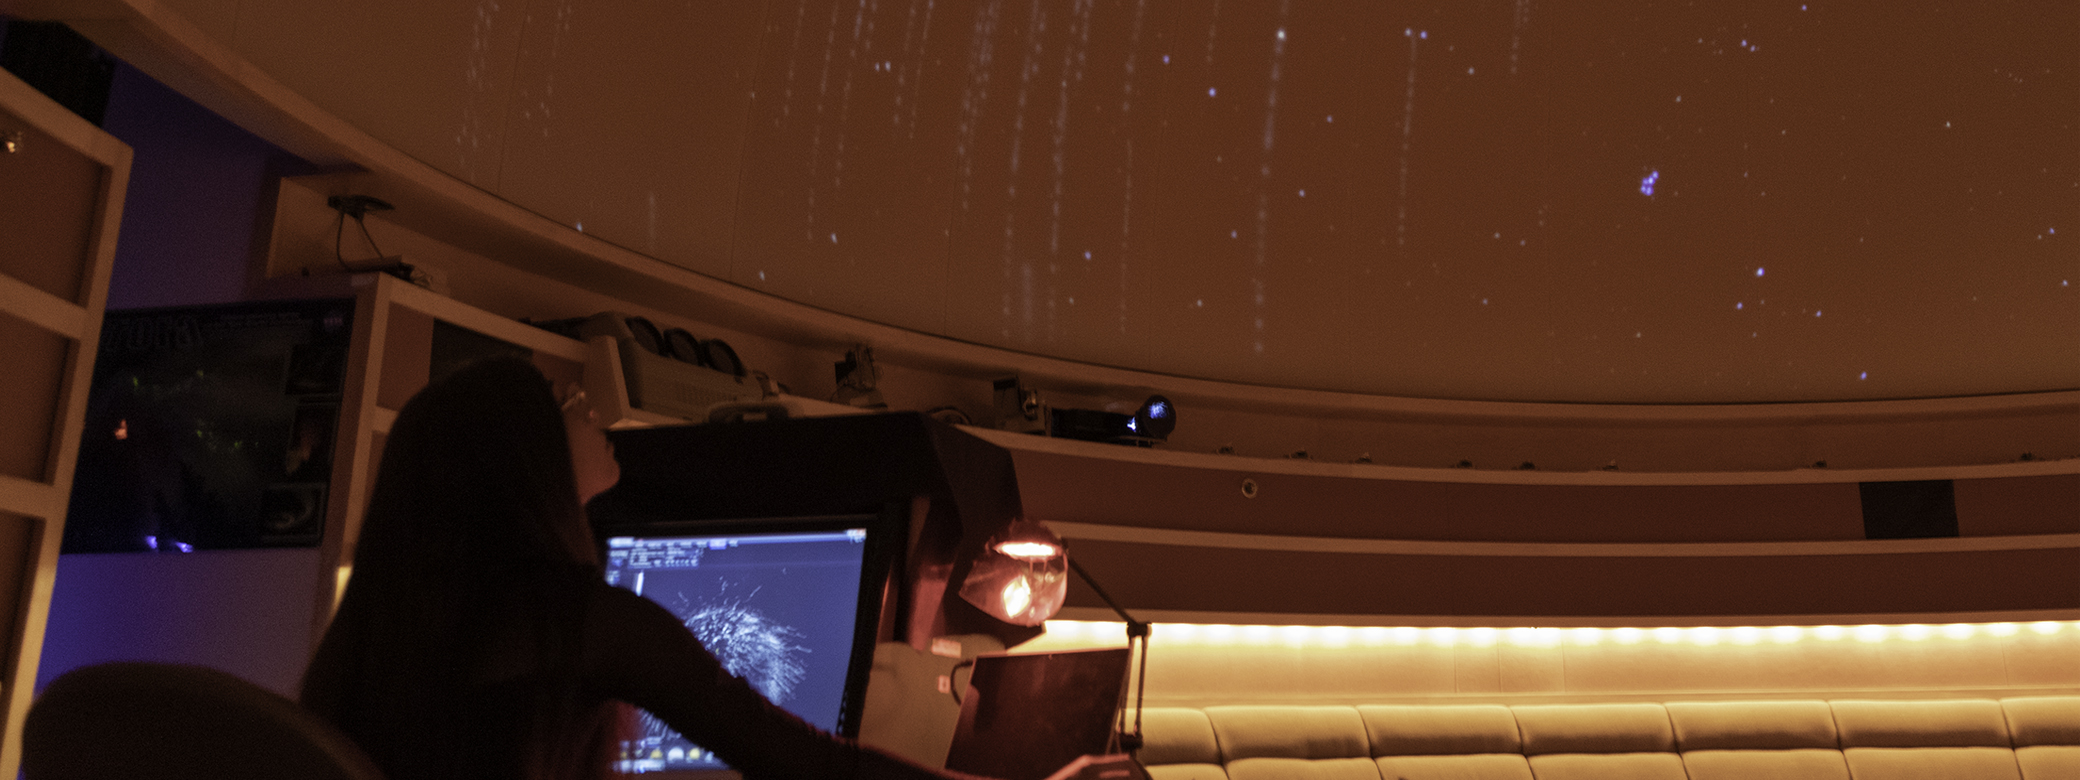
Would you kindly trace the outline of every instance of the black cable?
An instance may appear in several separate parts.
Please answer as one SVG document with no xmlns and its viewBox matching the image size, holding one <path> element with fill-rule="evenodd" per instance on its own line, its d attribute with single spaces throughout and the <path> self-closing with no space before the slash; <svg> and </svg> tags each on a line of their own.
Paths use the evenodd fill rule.
<svg viewBox="0 0 2080 780">
<path fill-rule="evenodd" d="M 352 269 L 344 259 L 341 245 L 343 230 L 343 225 L 346 214 L 344 210 L 339 210 L 336 214 L 335 239 L 335 255 L 336 261 L 344 272 L 352 273 Z"/>
<path fill-rule="evenodd" d="M 369 231 L 366 227 L 364 217 L 360 215 L 356 215 L 355 219 L 371 248 L 375 253 L 377 259 L 379 260 L 385 256 L 380 248 L 373 239 Z"/>
</svg>

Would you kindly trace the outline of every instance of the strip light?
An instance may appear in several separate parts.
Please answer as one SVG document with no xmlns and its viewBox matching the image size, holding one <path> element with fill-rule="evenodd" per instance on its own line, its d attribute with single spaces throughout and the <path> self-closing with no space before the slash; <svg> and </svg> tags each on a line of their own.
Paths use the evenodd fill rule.
<svg viewBox="0 0 2080 780">
<path fill-rule="evenodd" d="M 1395 647 L 1509 646 L 1548 649 L 1561 646 L 1632 645 L 1750 646 L 1807 642 L 1935 642 L 1968 640 L 1975 637 L 2054 636 L 2066 631 L 2080 633 L 2080 621 L 2016 622 L 1837 626 L 1635 627 L 1419 627 L 1195 624 L 1165 623 L 1153 626 L 1153 642 L 1168 646 Z M 1051 620 L 1045 624 L 1048 639 L 1068 643 L 1124 641 L 1124 625 L 1120 622 Z"/>
</svg>

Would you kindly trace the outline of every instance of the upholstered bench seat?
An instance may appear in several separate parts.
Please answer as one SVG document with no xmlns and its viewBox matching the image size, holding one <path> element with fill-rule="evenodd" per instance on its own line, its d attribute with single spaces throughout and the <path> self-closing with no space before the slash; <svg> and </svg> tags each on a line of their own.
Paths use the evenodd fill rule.
<svg viewBox="0 0 2080 780">
<path fill-rule="evenodd" d="M 1553 705 L 1222 706 L 1148 709 L 1143 719 L 1147 741 L 1140 756 L 1155 780 L 1888 780 L 2080 780 L 2080 695 L 2004 699 L 1683 702 Z"/>
</svg>

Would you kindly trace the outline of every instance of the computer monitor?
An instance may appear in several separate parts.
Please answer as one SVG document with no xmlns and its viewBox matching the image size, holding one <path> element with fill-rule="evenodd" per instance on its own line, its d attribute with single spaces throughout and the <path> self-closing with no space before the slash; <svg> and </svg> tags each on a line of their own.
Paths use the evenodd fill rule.
<svg viewBox="0 0 2080 780">
<path fill-rule="evenodd" d="M 875 514 L 827 517 L 669 523 L 616 527 L 603 534 L 603 560 L 607 582 L 650 599 L 676 615 L 733 674 L 742 677 L 774 703 L 814 725 L 840 735 L 856 736 L 872 656 L 884 586 L 901 530 Z M 635 739 L 623 744 L 618 770 L 658 777 L 727 777 L 728 765 L 645 712 Z"/>
</svg>

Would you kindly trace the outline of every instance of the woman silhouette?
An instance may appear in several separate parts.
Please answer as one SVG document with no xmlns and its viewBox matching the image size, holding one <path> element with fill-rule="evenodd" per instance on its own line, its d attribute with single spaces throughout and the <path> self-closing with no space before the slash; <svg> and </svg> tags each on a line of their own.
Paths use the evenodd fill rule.
<svg viewBox="0 0 2080 780">
<path fill-rule="evenodd" d="M 742 680 L 730 675 L 674 615 L 643 598 L 604 583 L 581 505 L 619 479 L 611 449 L 580 392 L 567 393 L 561 404 L 540 371 L 518 359 L 497 359 L 471 365 L 433 383 L 405 404 L 392 426 L 353 561 L 351 582 L 303 680 L 302 702 L 352 735 L 392 780 L 479 778 L 571 779 L 608 777 L 633 706 L 643 708 L 751 778 L 948 778 L 956 775 L 919 766 L 825 733 L 773 705 Z"/>
</svg>

